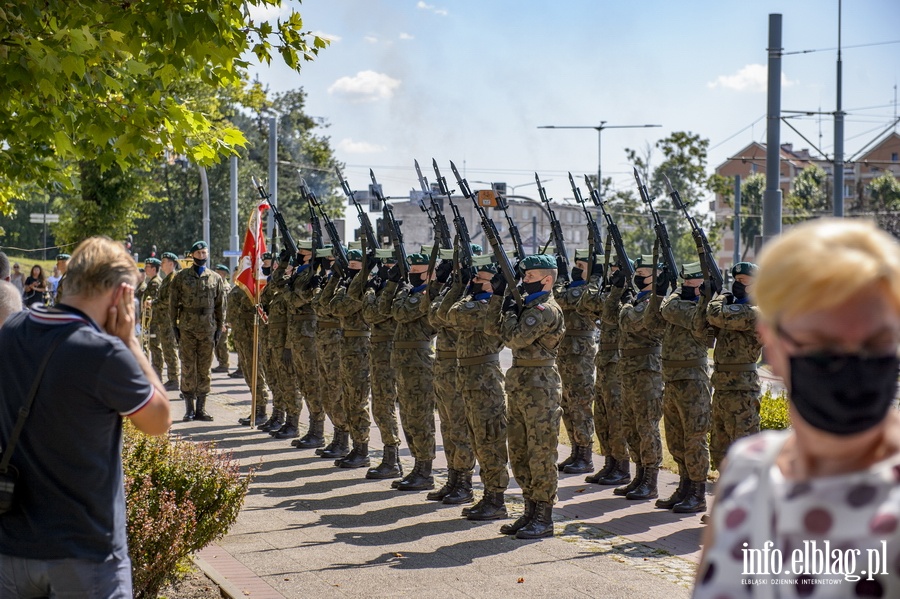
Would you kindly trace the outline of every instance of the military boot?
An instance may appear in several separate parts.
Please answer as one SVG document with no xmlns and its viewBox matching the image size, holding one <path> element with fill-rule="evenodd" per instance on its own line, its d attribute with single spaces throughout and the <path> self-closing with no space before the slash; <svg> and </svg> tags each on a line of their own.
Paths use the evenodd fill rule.
<svg viewBox="0 0 900 599">
<path fill-rule="evenodd" d="M 354 443 L 353 448 L 347 456 L 341 459 L 335 460 L 335 466 L 343 468 L 355 468 L 368 467 L 370 464 L 370 460 L 368 452 L 368 447 L 367 443 Z"/>
<path fill-rule="evenodd" d="M 276 439 L 280 439 L 295 438 L 299 437 L 299 413 L 295 413 L 287 415 L 285 424 L 277 433 L 273 434 Z"/>
<path fill-rule="evenodd" d="M 568 474 L 583 473 L 588 473 L 593 471 L 593 463 L 592 459 L 593 455 L 591 446 L 576 446 L 574 449 L 574 460 L 563 468 L 563 472 Z"/>
<path fill-rule="evenodd" d="M 279 429 L 284 424 L 285 414 L 284 410 L 280 408 L 274 408 L 272 414 L 268 420 L 257 428 L 260 430 L 267 432 Z"/>
<path fill-rule="evenodd" d="M 180 387 L 178 380 L 168 380 L 164 385 L 164 389 L 167 391 L 178 391 Z"/>
<path fill-rule="evenodd" d="M 213 417 L 205 411 L 206 395 L 198 395 L 196 401 L 196 406 L 194 418 L 195 421 L 213 421 Z"/>
<path fill-rule="evenodd" d="M 655 507 L 663 509 L 672 509 L 677 504 L 684 500 L 688 493 L 690 481 L 686 475 L 682 474 L 680 477 L 679 483 L 676 489 L 668 499 L 658 499 L 655 503 Z"/>
<path fill-rule="evenodd" d="M 565 467 L 569 465 L 575 461 L 576 451 L 576 447 L 574 444 L 571 448 L 570 455 L 564 460 L 557 465 L 558 471 L 563 471 Z"/>
<path fill-rule="evenodd" d="M 472 488 L 472 471 L 457 471 L 458 475 L 456 485 L 442 500 L 442 504 L 453 505 L 457 505 L 472 502 L 474 498 Z"/>
<path fill-rule="evenodd" d="M 634 489 L 626 494 L 626 499 L 633 500 L 642 500 L 656 498 L 658 494 L 657 486 L 658 468 L 650 468 L 648 467 L 644 469 L 640 484 Z"/>
<path fill-rule="evenodd" d="M 528 524 L 530 523 L 535 513 L 536 503 L 530 499 L 525 498 L 525 504 L 524 513 L 516 520 L 512 523 L 502 525 L 500 531 L 502 534 L 513 535 Z"/>
<path fill-rule="evenodd" d="M 382 461 L 377 467 L 369 469 L 366 474 L 367 479 L 379 480 L 398 477 L 403 475 L 402 467 L 399 460 L 398 453 L 398 446 L 385 446 L 383 450 L 383 456 Z"/>
<path fill-rule="evenodd" d="M 426 495 L 426 499 L 432 501 L 440 501 L 449 494 L 456 487 L 459 475 L 459 471 L 452 469 L 448 469 L 448 479 L 442 487 L 435 491 L 431 492 Z"/>
<path fill-rule="evenodd" d="M 474 506 L 470 509 L 466 515 L 467 520 L 482 521 L 508 518 L 508 515 L 504 500 L 504 492 L 493 492 L 485 491 L 483 498 Z"/>
<path fill-rule="evenodd" d="M 515 538 L 520 539 L 535 539 L 553 536 L 554 530 L 552 516 L 552 504 L 548 502 L 537 502 L 534 509 L 534 514 L 530 522 L 520 529 L 515 534 Z"/>
<path fill-rule="evenodd" d="M 400 484 L 406 482 L 412 478 L 418 476 L 418 471 L 421 466 L 420 460 L 416 459 L 413 467 L 407 475 L 400 479 L 392 481 L 391 485 L 392 489 L 398 489 Z"/>
<path fill-rule="evenodd" d="M 406 491 L 414 491 L 434 489 L 434 480 L 432 474 L 432 460 L 420 460 L 418 463 L 418 469 L 414 469 L 414 474 L 406 479 L 398 483 L 397 490 Z"/>
<path fill-rule="evenodd" d="M 182 394 L 185 404 L 185 413 L 182 420 L 185 421 L 190 421 L 194 420 L 195 415 L 194 396 Z"/>
<path fill-rule="evenodd" d="M 239 379 L 244 377 L 244 375 L 240 367 L 239 368 L 230 374 L 229 373 L 229 378 Z"/>
<path fill-rule="evenodd" d="M 612 469 L 615 462 L 613 458 L 609 455 L 605 456 L 604 466 L 595 474 L 585 477 L 585 482 L 595 484 L 608 475 Z"/>
<path fill-rule="evenodd" d="M 613 490 L 613 493 L 618 496 L 625 496 L 639 486 L 643 478 L 645 468 L 639 465 L 636 467 L 636 471 L 635 475 L 626 486 L 618 487 Z"/>
<path fill-rule="evenodd" d="M 350 450 L 349 445 L 349 431 L 336 430 L 334 434 L 334 438 L 331 450 L 329 452 L 327 446 L 320 455 L 324 458 L 333 458 L 331 459 L 343 458 L 348 455 Z"/>
<path fill-rule="evenodd" d="M 673 506 L 672 511 L 676 513 L 692 513 L 704 511 L 707 509 L 705 496 L 706 492 L 706 485 L 705 481 L 689 481 L 689 487 L 685 497 L 682 501 Z"/>
<path fill-rule="evenodd" d="M 613 457 L 613 466 L 609 473 L 598 481 L 597 484 L 604 485 L 620 485 L 627 484 L 631 481 L 630 468 L 630 464 L 628 460 L 618 460 Z"/>
<path fill-rule="evenodd" d="M 244 426 L 250 425 L 252 419 L 253 421 L 253 426 L 259 427 L 267 422 L 265 403 L 257 403 L 255 417 L 250 416 L 238 419 L 238 424 Z"/>
<path fill-rule="evenodd" d="M 309 428 L 307 434 L 300 438 L 291 442 L 291 445 L 300 449 L 318 448 L 324 446 L 324 420 L 314 420 L 310 419 Z"/>
</svg>

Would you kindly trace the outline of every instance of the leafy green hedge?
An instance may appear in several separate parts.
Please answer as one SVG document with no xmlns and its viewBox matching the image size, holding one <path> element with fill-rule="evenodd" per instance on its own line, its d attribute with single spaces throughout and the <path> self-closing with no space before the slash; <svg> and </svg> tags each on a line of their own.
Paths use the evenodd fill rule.
<svg viewBox="0 0 900 599">
<path fill-rule="evenodd" d="M 769 387 L 760 397 L 760 430 L 782 430 L 790 427 L 791 424 L 788 406 L 789 404 L 785 391 L 783 390 L 774 395 Z"/>
<path fill-rule="evenodd" d="M 124 436 L 123 459 L 125 479 L 128 542 L 133 568 L 134 598 L 156 599 L 160 588 L 176 580 L 187 568 L 190 555 L 225 535 L 238 518 L 251 478 L 241 474 L 237 463 L 216 451 L 212 444 L 143 435 L 126 422 Z"/>
</svg>

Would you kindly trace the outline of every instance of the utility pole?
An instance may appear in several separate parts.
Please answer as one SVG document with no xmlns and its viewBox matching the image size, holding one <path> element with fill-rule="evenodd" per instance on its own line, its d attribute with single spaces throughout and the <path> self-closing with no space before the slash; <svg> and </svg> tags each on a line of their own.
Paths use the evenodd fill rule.
<svg viewBox="0 0 900 599">
<path fill-rule="evenodd" d="M 762 232 L 763 242 L 781 233 L 782 217 L 782 193 L 780 187 L 780 146 L 781 94 L 782 20 L 782 14 L 769 14 L 768 47 L 768 96 L 767 119 L 766 176 L 766 187 L 763 200 L 763 228 Z"/>
<path fill-rule="evenodd" d="M 842 110 L 842 68 L 841 45 L 841 0 L 838 0 L 838 25 L 837 74 L 836 110 L 834 114 L 834 165 L 833 216 L 840 217 L 844 216 L 844 114 Z"/>
</svg>

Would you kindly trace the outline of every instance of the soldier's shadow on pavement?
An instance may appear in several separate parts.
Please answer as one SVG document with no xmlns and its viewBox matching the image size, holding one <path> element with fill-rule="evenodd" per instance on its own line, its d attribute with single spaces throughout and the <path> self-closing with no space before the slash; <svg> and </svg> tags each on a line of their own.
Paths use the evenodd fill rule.
<svg viewBox="0 0 900 599">
<path fill-rule="evenodd" d="M 292 511 L 318 511 L 350 508 L 363 505 L 369 502 L 384 500 L 394 492 L 387 490 L 374 490 L 362 493 L 342 495 L 338 497 L 330 496 L 317 499 L 305 497 L 297 488 L 273 487 L 265 487 L 260 489 L 261 494 L 273 498 L 285 498 L 274 505 L 271 509 L 280 509 Z"/>
<path fill-rule="evenodd" d="M 434 551 L 425 552 L 405 551 L 388 552 L 360 564 L 344 563 L 337 563 L 321 570 L 342 570 L 386 566 L 399 569 L 451 568 L 472 564 L 476 559 L 493 557 L 503 553 L 514 551 L 522 546 L 523 542 L 499 534 L 496 538 L 477 540 L 469 540 L 442 547 Z M 393 544 L 403 543 L 405 539 L 386 538 L 385 542 Z M 473 523 L 461 520 L 462 524 L 471 526 Z M 353 543 L 352 539 L 343 542 Z M 390 531 L 382 534 L 390 535 Z"/>
<path fill-rule="evenodd" d="M 407 518 L 415 518 L 436 511 L 440 508 L 447 508 L 439 502 L 424 502 L 410 505 L 394 505 L 375 510 L 369 510 L 361 514 L 324 514 L 316 525 L 324 524 L 338 529 L 356 529 L 366 527 L 383 526 L 396 523 Z M 383 498 L 397 497 L 399 492 L 395 490 L 386 490 L 382 492 Z M 459 509 L 463 506 L 453 506 Z"/>
<path fill-rule="evenodd" d="M 683 529 L 656 539 L 655 543 L 661 544 L 665 545 L 665 550 L 675 555 L 680 555 L 691 554 L 699 550 L 701 546 L 703 532 L 705 525 L 701 524 L 697 518 L 697 527 Z M 698 516 L 701 514 L 689 514 L 693 516 Z"/>
</svg>

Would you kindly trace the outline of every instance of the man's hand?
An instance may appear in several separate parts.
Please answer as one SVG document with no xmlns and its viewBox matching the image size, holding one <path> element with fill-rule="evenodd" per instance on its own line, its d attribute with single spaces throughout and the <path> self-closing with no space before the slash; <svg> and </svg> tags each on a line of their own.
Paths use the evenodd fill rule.
<svg viewBox="0 0 900 599">
<path fill-rule="evenodd" d="M 365 288 L 367 289 L 371 289 L 376 292 L 380 290 L 382 285 L 382 282 L 380 278 L 376 276 L 369 279 L 366 283 Z"/>
<path fill-rule="evenodd" d="M 502 312 L 507 313 L 513 313 L 518 314 L 518 306 L 515 300 L 512 295 L 508 295 L 504 297 L 504 301 L 502 307 Z"/>
<path fill-rule="evenodd" d="M 388 280 L 395 283 L 400 283 L 402 276 L 399 266 L 395 264 L 395 265 L 390 268 L 388 272 Z"/>
<path fill-rule="evenodd" d="M 134 289 L 135 288 L 123 282 L 113 294 L 113 303 L 108 309 L 107 318 L 103 328 L 106 332 L 119 338 L 128 345 L 135 339 Z"/>
<path fill-rule="evenodd" d="M 490 282 L 493 290 L 494 294 L 499 296 L 504 294 L 507 287 L 507 283 L 505 277 L 500 273 L 496 273 L 492 278 Z"/>
<path fill-rule="evenodd" d="M 664 273 L 657 278 L 655 291 L 657 295 L 663 295 L 663 296 L 667 294 L 668 284 L 669 280 L 667 275 Z"/>
<path fill-rule="evenodd" d="M 284 348 L 282 352 L 282 362 L 285 367 L 288 368 L 292 367 L 292 350 L 288 348 Z"/>
<path fill-rule="evenodd" d="M 452 272 L 453 268 L 452 262 L 448 260 L 442 260 L 435 270 L 436 280 L 442 284 L 445 284 L 449 279 Z"/>
<path fill-rule="evenodd" d="M 620 288 L 624 288 L 626 279 L 625 274 L 623 270 L 619 269 L 614 273 L 610 279 L 610 284 L 615 287 Z"/>
</svg>

